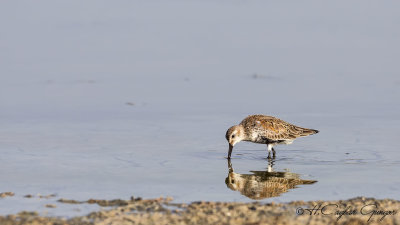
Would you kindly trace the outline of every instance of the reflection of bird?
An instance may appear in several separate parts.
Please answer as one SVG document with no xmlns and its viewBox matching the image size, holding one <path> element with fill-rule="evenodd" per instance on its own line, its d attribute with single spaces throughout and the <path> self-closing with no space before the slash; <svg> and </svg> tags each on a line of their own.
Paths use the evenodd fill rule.
<svg viewBox="0 0 400 225">
<path fill-rule="evenodd" d="M 275 156 L 275 151 L 273 147 L 278 144 L 291 144 L 296 138 L 310 135 L 320 132 L 317 130 L 309 129 L 296 126 L 279 119 L 271 116 L 261 115 L 252 115 L 247 117 L 238 125 L 233 126 L 228 129 L 226 133 L 226 138 L 229 143 L 229 149 L 228 158 L 230 158 L 232 152 L 233 146 L 237 143 L 241 141 L 248 141 L 263 144 L 267 144 L 268 154 L 269 158 L 272 150 L 274 158 Z"/>
<path fill-rule="evenodd" d="M 272 172 L 273 161 L 269 159 L 269 166 L 268 171 L 249 171 L 254 174 L 241 174 L 233 172 L 233 167 L 232 167 L 230 159 L 228 159 L 229 172 L 228 176 L 225 180 L 226 185 L 231 189 L 237 191 L 249 198 L 257 200 L 272 197 L 276 197 L 286 192 L 290 189 L 296 188 L 297 185 L 310 184 L 317 182 L 313 180 L 301 180 L 298 174 L 289 172 Z"/>
</svg>

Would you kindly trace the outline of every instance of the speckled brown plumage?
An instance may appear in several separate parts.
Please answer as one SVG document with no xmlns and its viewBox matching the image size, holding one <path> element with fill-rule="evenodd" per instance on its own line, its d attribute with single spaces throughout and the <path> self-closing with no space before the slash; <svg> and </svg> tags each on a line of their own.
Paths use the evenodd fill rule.
<svg viewBox="0 0 400 225">
<path fill-rule="evenodd" d="M 275 155 L 275 151 L 273 148 L 274 145 L 279 144 L 291 144 L 294 139 L 314 134 L 319 132 L 318 130 L 303 128 L 289 123 L 280 119 L 271 116 L 265 115 L 251 115 L 242 120 L 240 124 L 232 127 L 227 130 L 226 134 L 226 138 L 229 143 L 229 151 L 228 158 L 230 158 L 230 154 L 235 144 L 241 141 L 248 141 L 263 144 L 267 144 L 268 151 L 270 156 L 271 150 Z"/>
<path fill-rule="evenodd" d="M 300 137 L 307 136 L 313 134 L 318 133 L 318 131 L 313 129 L 303 128 L 289 123 L 277 118 L 271 116 L 263 115 L 252 115 L 247 117 L 240 123 L 244 128 L 245 133 L 247 137 L 251 138 L 254 133 L 257 133 L 261 140 L 256 143 L 265 143 L 261 141 L 265 139 L 265 142 L 274 142 L 294 139 Z"/>
</svg>

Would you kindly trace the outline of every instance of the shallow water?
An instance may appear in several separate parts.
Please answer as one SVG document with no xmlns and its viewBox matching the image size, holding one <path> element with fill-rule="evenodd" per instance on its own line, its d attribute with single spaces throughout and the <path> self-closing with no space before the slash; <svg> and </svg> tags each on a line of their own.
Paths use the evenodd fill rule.
<svg viewBox="0 0 400 225">
<path fill-rule="evenodd" d="M 34 210 L 51 215 L 79 215 L 98 208 L 92 205 L 68 205 L 56 203 L 58 207 L 51 210 L 43 206 L 60 198 L 83 200 L 91 198 L 111 199 L 115 198 L 172 196 L 176 202 L 207 201 L 254 201 L 238 192 L 230 189 L 225 182 L 229 172 L 227 158 L 228 145 L 224 137 L 226 130 L 249 114 L 269 114 L 301 126 L 320 130 L 320 134 L 298 139 L 291 145 L 278 146 L 273 171 L 299 174 L 300 179 L 318 181 L 313 184 L 297 186 L 278 196 L 259 200 L 265 202 L 285 202 L 295 200 L 342 199 L 360 196 L 399 199 L 400 146 L 397 141 L 400 128 L 400 80 L 398 62 L 400 53 L 397 2 L 367 6 L 361 1 L 351 9 L 345 1 L 321 5 L 317 2 L 296 3 L 232 2 L 162 2 L 120 3 L 96 2 L 89 8 L 75 2 L 56 4 L 50 1 L 15 3 L 10 1 L 1 8 L 0 23 L 5 32 L 0 35 L 0 178 L 0 192 L 13 191 L 17 196 L 0 199 L 0 214 L 14 213 L 23 210 Z M 234 149 L 231 164 L 237 174 L 248 174 L 269 169 L 265 145 L 240 142 Z M 23 198 L 26 194 L 57 194 L 53 199 Z"/>
</svg>

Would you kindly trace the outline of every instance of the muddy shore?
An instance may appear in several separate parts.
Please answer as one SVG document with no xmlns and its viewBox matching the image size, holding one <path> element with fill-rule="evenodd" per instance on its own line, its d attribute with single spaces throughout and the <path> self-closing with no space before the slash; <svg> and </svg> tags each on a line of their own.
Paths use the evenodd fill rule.
<svg viewBox="0 0 400 225">
<path fill-rule="evenodd" d="M 103 207 L 111 207 L 111 209 L 105 209 L 91 213 L 85 216 L 69 218 L 47 217 L 40 216 L 37 212 L 21 212 L 15 215 L 0 216 L 0 224 L 4 225 L 25 224 L 66 224 L 83 225 L 96 224 L 101 225 L 109 224 L 113 225 L 128 224 L 312 224 L 400 224 L 400 201 L 389 199 L 379 200 L 371 198 L 358 197 L 349 200 L 331 201 L 311 201 L 307 202 L 297 201 L 281 204 L 273 203 L 263 204 L 258 202 L 248 203 L 204 202 L 194 202 L 190 204 L 173 203 L 171 198 L 148 199 L 132 198 L 128 200 L 102 200 L 90 199 L 86 201 L 78 201 L 66 199 L 60 199 L 57 204 L 97 204 Z"/>
</svg>

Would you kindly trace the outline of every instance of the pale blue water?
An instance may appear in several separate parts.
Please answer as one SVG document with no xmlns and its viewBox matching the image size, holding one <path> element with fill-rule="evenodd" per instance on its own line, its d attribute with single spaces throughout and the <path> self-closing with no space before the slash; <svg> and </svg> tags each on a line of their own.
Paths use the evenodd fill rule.
<svg viewBox="0 0 400 225">
<path fill-rule="evenodd" d="M 297 140 L 290 146 L 278 146 L 274 170 L 298 173 L 302 179 L 317 180 L 316 184 L 299 186 L 280 196 L 263 200 L 285 202 L 293 200 L 344 199 L 359 196 L 399 199 L 400 146 L 397 140 L 400 129 L 400 115 L 399 21 L 398 2 L 373 3 L 338 1 L 327 4 L 316 1 L 283 3 L 207 1 L 175 1 L 119 2 L 93 1 L 83 3 L 76 1 L 63 2 L 43 1 L 4 2 L 0 8 L 0 178 L 0 192 L 13 191 L 17 196 L 0 199 L 0 214 L 14 213 L 23 210 L 34 210 L 51 215 L 76 215 L 95 210 L 98 206 L 57 204 L 56 209 L 48 209 L 43 206 L 60 198 L 83 200 L 94 198 L 110 199 L 115 198 L 172 196 L 176 202 L 206 201 L 253 201 L 237 192 L 230 190 L 225 183 L 228 172 L 226 157 L 228 146 L 224 136 L 227 129 L 250 114 L 269 114 L 301 126 L 321 130 L 319 134 Z M 252 171 L 264 171 L 268 166 L 266 146 L 240 142 L 234 149 L 232 163 L 236 173 L 248 174 Z M 57 194 L 56 198 L 48 200 L 22 198 L 27 194 Z"/>
</svg>

